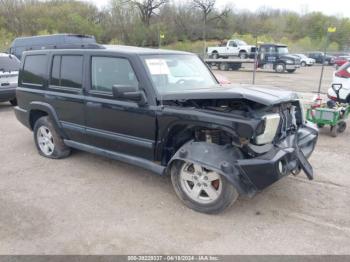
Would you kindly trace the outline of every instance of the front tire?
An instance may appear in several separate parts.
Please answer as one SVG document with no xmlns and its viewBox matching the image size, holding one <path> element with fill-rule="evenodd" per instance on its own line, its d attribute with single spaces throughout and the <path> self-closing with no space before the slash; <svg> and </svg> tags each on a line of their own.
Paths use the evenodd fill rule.
<svg viewBox="0 0 350 262">
<path fill-rule="evenodd" d="M 284 73 L 286 69 L 286 67 L 284 63 L 278 63 L 277 65 L 276 63 L 275 70 L 277 73 Z"/>
<path fill-rule="evenodd" d="M 207 169 L 199 165 L 183 161 L 176 161 L 171 167 L 171 178 L 174 189 L 177 195 L 186 206 L 198 212 L 210 214 L 216 214 L 222 212 L 236 201 L 239 195 L 237 190 L 229 183 L 225 177 L 213 171 Z"/>
<path fill-rule="evenodd" d="M 55 128 L 53 123 L 47 115 L 38 119 L 34 126 L 34 138 L 37 149 L 40 155 L 48 158 L 55 159 L 60 159 L 69 156 L 71 152 L 70 148 L 65 145 L 62 138 L 59 135 Z"/>
</svg>

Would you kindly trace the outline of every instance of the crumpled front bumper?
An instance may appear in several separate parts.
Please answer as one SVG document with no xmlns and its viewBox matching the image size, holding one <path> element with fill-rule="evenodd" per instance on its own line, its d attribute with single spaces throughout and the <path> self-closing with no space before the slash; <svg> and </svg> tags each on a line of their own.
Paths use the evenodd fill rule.
<svg viewBox="0 0 350 262">
<path fill-rule="evenodd" d="M 168 163 L 168 167 L 171 167 L 173 162 L 180 160 L 198 164 L 208 169 L 221 174 L 242 194 L 252 196 L 278 180 L 294 171 L 299 171 L 302 164 L 307 171 L 310 179 L 312 176 L 312 168 L 307 159 L 314 150 L 318 137 L 318 129 L 310 124 L 305 124 L 305 126 L 299 129 L 297 133 L 289 136 L 279 143 L 271 148 L 268 152 L 255 158 L 245 159 L 240 151 L 236 148 L 229 145 L 223 146 L 211 143 L 190 141 L 184 145 L 179 149 Z"/>
<path fill-rule="evenodd" d="M 306 125 L 298 130 L 297 134 L 289 136 L 279 143 L 266 153 L 256 158 L 239 160 L 237 161 L 236 166 L 240 169 L 240 173 L 247 177 L 256 190 L 259 191 L 265 188 L 285 176 L 302 169 L 303 161 L 308 161 L 305 159 L 309 158 L 313 151 L 317 142 L 318 136 L 318 129 L 312 125 L 307 123 Z M 311 170 L 305 171 L 308 175 L 308 179 L 312 179 L 312 169 L 308 162 L 307 164 Z M 302 153 L 304 157 L 301 161 L 298 153 L 299 148 Z"/>
</svg>

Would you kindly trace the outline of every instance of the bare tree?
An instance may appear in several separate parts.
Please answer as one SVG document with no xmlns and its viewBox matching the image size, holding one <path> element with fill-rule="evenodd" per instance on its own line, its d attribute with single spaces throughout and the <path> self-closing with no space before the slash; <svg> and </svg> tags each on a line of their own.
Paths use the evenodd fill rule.
<svg viewBox="0 0 350 262">
<path fill-rule="evenodd" d="M 109 18 L 110 25 L 107 26 L 108 29 L 113 36 L 118 38 L 118 40 L 122 40 L 122 42 L 126 43 L 130 43 L 130 35 L 132 34 L 135 21 L 134 21 L 137 16 L 136 9 L 130 1 L 120 0 L 110 0 L 110 14 Z"/>
<path fill-rule="evenodd" d="M 209 15 L 214 9 L 215 4 L 216 0 L 193 0 L 193 6 L 201 10 L 203 18 L 203 39 L 205 42 L 206 38 L 206 28 L 208 21 L 208 17 Z"/>
<path fill-rule="evenodd" d="M 133 4 L 139 9 L 140 15 L 141 20 L 144 25 L 148 27 L 150 24 L 151 17 L 155 14 L 156 10 L 158 9 L 167 3 L 168 3 L 168 0 L 131 0 L 129 1 Z"/>
<path fill-rule="evenodd" d="M 222 12 L 218 13 L 216 11 L 214 16 L 210 17 L 211 14 L 214 13 L 216 0 L 193 0 L 193 6 L 201 10 L 203 21 L 203 40 L 206 41 L 206 34 L 207 26 L 208 22 L 213 21 L 219 19 L 223 19 L 223 18 L 228 16 L 230 12 L 230 8 L 225 8 Z"/>
</svg>

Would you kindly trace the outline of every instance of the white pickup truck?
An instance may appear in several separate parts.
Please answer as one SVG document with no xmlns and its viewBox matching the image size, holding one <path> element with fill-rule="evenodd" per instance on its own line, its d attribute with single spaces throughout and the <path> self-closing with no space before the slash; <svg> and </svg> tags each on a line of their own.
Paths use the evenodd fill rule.
<svg viewBox="0 0 350 262">
<path fill-rule="evenodd" d="M 252 58 L 255 54 L 256 48 L 255 46 L 249 45 L 245 42 L 241 40 L 237 39 L 232 39 L 234 40 L 230 40 L 225 43 L 225 42 L 221 45 L 214 47 L 209 47 L 207 48 L 207 52 L 208 56 L 214 59 L 220 58 L 227 58 L 231 56 L 237 56 L 243 59 L 250 57 Z"/>
</svg>

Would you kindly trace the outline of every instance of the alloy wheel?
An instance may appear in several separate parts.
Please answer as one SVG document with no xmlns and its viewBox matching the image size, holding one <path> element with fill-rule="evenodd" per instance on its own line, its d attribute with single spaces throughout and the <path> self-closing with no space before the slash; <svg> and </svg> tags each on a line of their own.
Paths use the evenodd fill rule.
<svg viewBox="0 0 350 262">
<path fill-rule="evenodd" d="M 182 189 L 189 198 L 196 202 L 203 204 L 209 204 L 215 202 L 219 198 L 222 191 L 222 181 L 220 175 L 214 171 L 208 170 L 201 166 L 200 165 L 187 162 L 182 167 L 180 173 L 180 184 Z"/>
<path fill-rule="evenodd" d="M 47 155 L 45 156 L 50 156 L 53 154 L 55 147 L 53 137 L 51 131 L 45 126 L 41 126 L 37 131 L 37 140 L 39 147 L 43 154 Z"/>
</svg>

